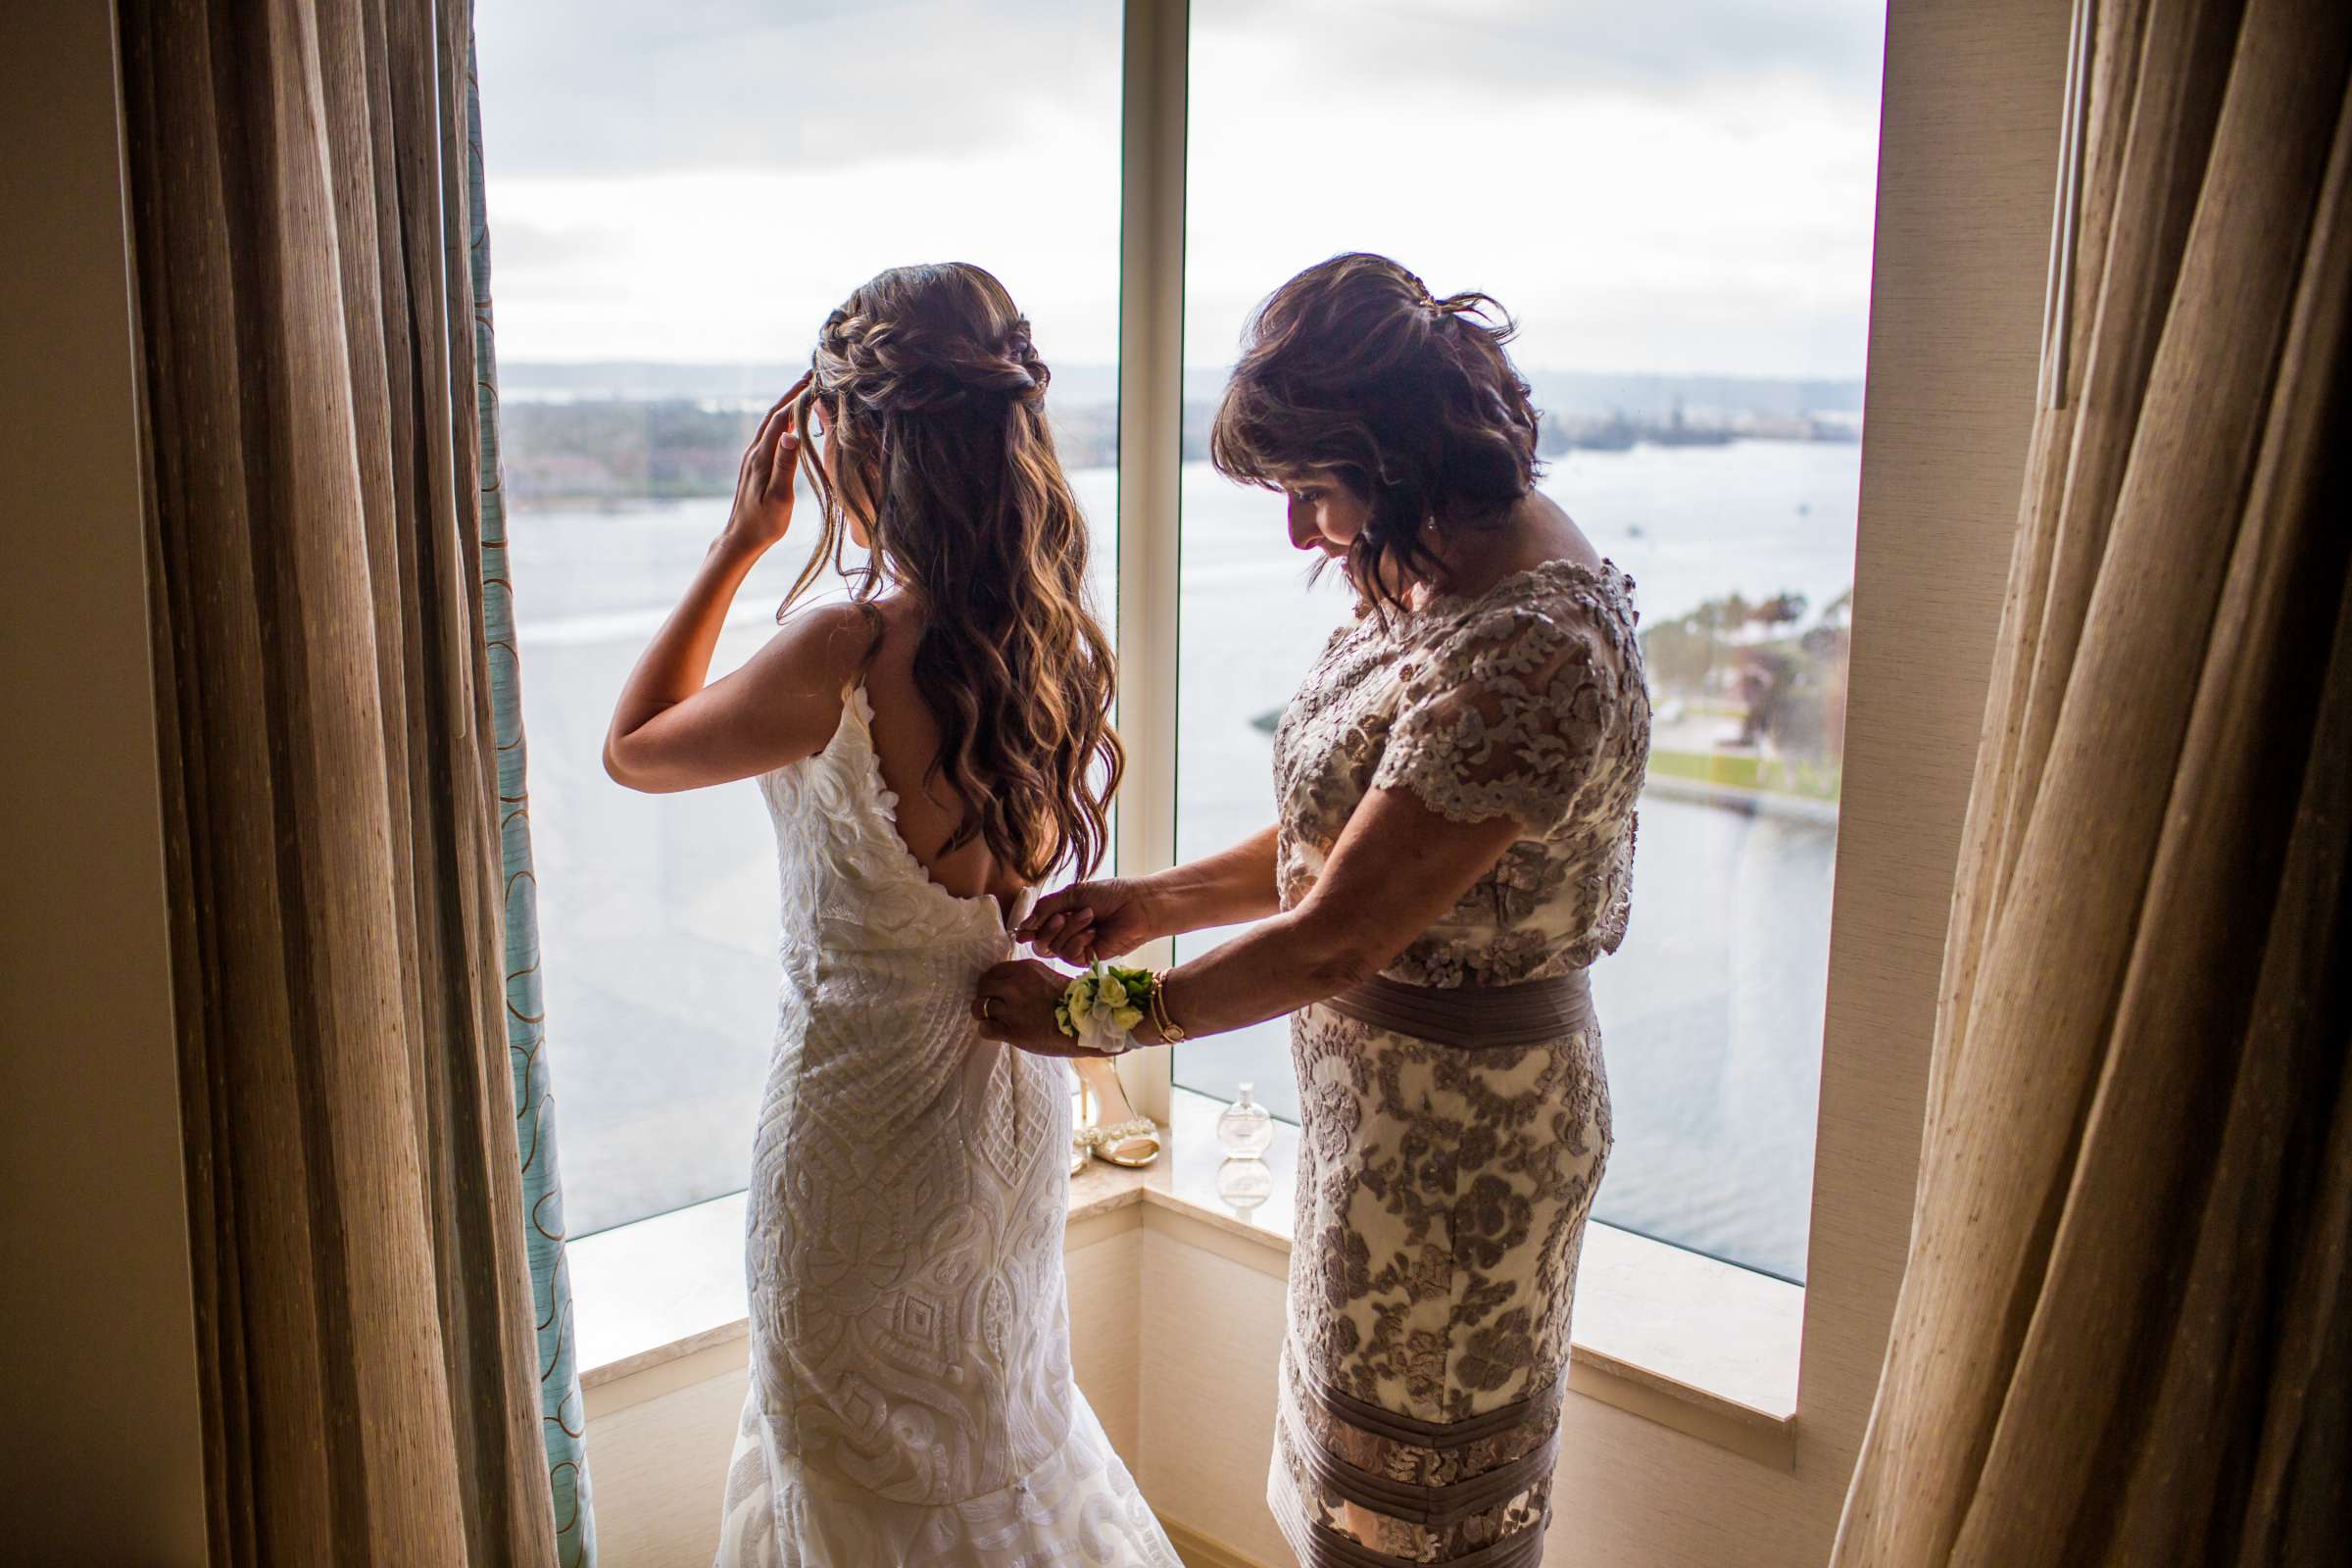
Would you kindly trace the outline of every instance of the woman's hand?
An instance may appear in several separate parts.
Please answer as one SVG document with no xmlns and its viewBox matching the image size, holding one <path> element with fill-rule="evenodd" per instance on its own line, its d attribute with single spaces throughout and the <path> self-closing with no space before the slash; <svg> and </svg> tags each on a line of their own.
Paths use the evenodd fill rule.
<svg viewBox="0 0 2352 1568">
<path fill-rule="evenodd" d="M 1033 959 L 1002 962 L 983 973 L 977 984 L 971 1008 L 985 1038 L 1004 1042 L 1037 1054 L 1069 1057 L 1101 1057 L 1109 1054 L 1090 1049 L 1060 1031 L 1054 1012 L 1071 978 L 1048 964 Z"/>
<path fill-rule="evenodd" d="M 806 372 L 769 411 L 742 459 L 736 493 L 722 539 L 731 546 L 757 555 L 780 541 L 788 530 L 794 507 L 801 433 L 796 427 L 794 404 L 808 383 L 812 372 Z"/>
<path fill-rule="evenodd" d="M 1144 880 L 1114 878 L 1071 884 L 1040 901 L 1013 933 L 1014 939 L 1029 943 L 1038 952 L 1068 962 L 1083 963 L 1118 956 L 1166 932 L 1158 928 L 1157 905 Z"/>
</svg>

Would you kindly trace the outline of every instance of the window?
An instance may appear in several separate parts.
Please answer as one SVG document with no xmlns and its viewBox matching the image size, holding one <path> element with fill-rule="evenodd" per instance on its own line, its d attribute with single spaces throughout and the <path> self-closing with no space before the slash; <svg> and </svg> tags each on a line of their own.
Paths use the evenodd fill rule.
<svg viewBox="0 0 2352 1568">
<path fill-rule="evenodd" d="M 505 0 L 477 17 L 494 251 L 508 492 L 551 1041 L 560 1094 L 567 1219 L 575 1237 L 740 1190 L 774 1023 L 776 899 L 770 829 L 752 784 L 683 797 L 633 796 L 606 779 L 600 747 L 617 686 L 724 519 L 741 450 L 763 410 L 797 374 L 825 314 L 884 266 L 962 258 L 990 267 L 1028 313 L 1054 377 L 1050 402 L 1064 462 L 1096 529 L 1100 612 L 1108 619 L 1114 556 L 1118 295 L 1120 12 L 1116 6 L 1058 0 L 989 13 L 933 1 L 849 10 L 655 7 Z M 723 671 L 759 646 L 808 548 L 799 526 L 747 583 L 713 663 Z"/>
<path fill-rule="evenodd" d="M 1827 1264 L 1800 1294 L 1751 1274 L 1740 1283 L 1764 1295 L 1799 1294 L 1803 1315 L 1801 1386 L 1788 1402 L 1805 1410 L 1788 1434 L 1794 1459 L 1727 1471 L 1685 1436 L 1728 1449 L 1716 1406 L 1704 1421 L 1625 1421 L 1581 1411 L 1582 1441 L 1609 1443 L 1645 1485 L 1586 1485 L 1574 1463 L 1561 1470 L 1560 1504 L 1604 1530 L 1640 1528 L 1665 1551 L 1704 1561 L 1729 1532 L 1746 1531 L 1768 1556 L 1820 1558 L 1869 1407 L 1908 1234 L 1921 1095 L 1951 882 L 2034 403 L 2067 34 L 2065 8 L 1907 4 L 1892 9 L 1880 210 L 1884 217 L 1874 258 L 1866 254 L 1882 17 L 1847 0 L 1794 0 L 1760 13 L 1730 0 L 1676 0 L 1624 16 L 1582 3 L 1549 41 L 1515 19 L 1544 8 L 1505 0 L 1496 6 L 1430 8 L 1447 19 L 1418 29 L 1390 2 L 1349 8 L 1320 40 L 1300 39 L 1336 7 L 1193 0 L 1190 354 L 1174 353 L 1186 248 L 1182 182 L 1167 177 L 1185 143 L 1135 129 L 1183 123 L 1184 93 L 1136 89 L 1175 81 L 1187 56 L 1180 7 L 1129 0 L 1125 277 L 1114 296 L 1109 233 L 1119 220 L 1114 17 L 1058 29 L 1002 80 L 1051 82 L 1056 111 L 1070 116 L 1073 96 L 1101 91 L 1084 144 L 1055 144 L 1056 157 L 1100 171 L 1102 208 L 1022 205 L 1016 231 L 989 230 L 987 244 L 1005 253 L 1050 221 L 1058 247 L 1104 238 L 1064 298 L 1051 300 L 1001 265 L 1028 308 L 1060 376 L 1054 399 L 1069 452 L 1067 309 L 1108 315 L 1116 298 L 1128 352 L 1128 451 L 1122 457 L 1122 638 L 1168 650 L 1180 617 L 1185 630 L 1182 711 L 1163 688 L 1178 674 L 1174 658 L 1134 659 L 1126 675 L 1132 753 L 1122 813 L 1127 870 L 1149 870 L 1174 852 L 1181 733 L 1186 849 L 1228 835 L 1203 816 L 1225 780 L 1198 764 L 1223 743 L 1235 760 L 1231 809 L 1269 813 L 1263 732 L 1246 726 L 1285 699 L 1299 671 L 1271 669 L 1240 700 L 1242 727 L 1210 733 L 1219 715 L 1201 699 L 1219 673 L 1201 640 L 1214 626 L 1204 597 L 1218 590 L 1204 481 L 1243 506 L 1234 524 L 1275 533 L 1280 521 L 1199 468 L 1144 462 L 1135 427 L 1172 431 L 1178 366 L 1189 357 L 1180 401 L 1212 399 L 1248 304 L 1302 264 L 1348 243 L 1389 246 L 1444 286 L 1473 280 L 1492 288 L 1528 320 L 1522 363 L 1536 372 L 1617 372 L 1654 401 L 1619 394 L 1629 424 L 1672 425 L 1679 390 L 1684 422 L 1698 427 L 1746 407 L 1721 392 L 1753 393 L 1760 378 L 1803 378 L 1847 398 L 1859 373 L 1864 275 L 1875 259 L 1871 404 L 1876 417 L 1862 516 L 1861 612 L 1866 635 L 1853 666 L 1852 809 L 1839 831 L 1840 884 L 1825 1060 L 1816 1255 Z M 1699 1124 L 1672 1114 L 1732 1120 L 1769 1175 L 1721 1161 L 1723 1178 L 1661 1222 L 1661 1236 L 1800 1272 L 1805 1257 L 1802 1178 L 1814 1127 L 1820 966 L 1800 921 L 1786 916 L 1798 900 L 1824 912 L 1826 890 L 1777 880 L 1768 837 L 1777 819 L 1733 810 L 1701 818 L 1719 835 L 1687 840 L 1685 855 L 1659 845 L 1668 828 L 1654 799 L 1646 813 L 1633 943 L 1602 971 L 1619 1139 L 1600 1212 L 1622 1226 L 1645 1222 L 1612 1205 L 1622 1190 L 1673 1196 Z M 503 0 L 480 15 L 509 417 L 527 400 L 580 396 L 531 361 L 699 361 L 715 399 L 765 389 L 768 372 L 737 378 L 773 335 L 797 345 L 808 330 L 805 310 L 776 310 L 772 327 L 755 319 L 757 299 L 729 304 L 746 323 L 690 343 L 672 330 L 692 314 L 652 296 L 700 276 L 676 245 L 666 253 L 682 270 L 654 283 L 600 281 L 640 245 L 625 189 L 643 171 L 645 127 L 628 116 L 693 119 L 703 97 L 755 74 L 763 115 L 789 122 L 796 112 L 775 106 L 795 88 L 815 24 L 734 34 L 760 61 L 739 70 L 730 62 L 689 67 L 674 25 L 605 4 L 557 12 L 542 0 Z M 1552 480 L 1573 510 L 1640 578 L 1652 635 L 1681 620 L 1686 640 L 1651 654 L 1662 704 L 1685 681 L 1708 706 L 1724 703 L 1748 648 L 1770 651 L 1787 621 L 1725 623 L 1723 607 L 1691 623 L 1690 612 L 1737 591 L 1750 603 L 1786 588 L 1808 593 L 1800 634 L 1838 595 L 1789 571 L 1718 571 L 1674 607 L 1668 586 L 1744 551 L 1733 564 L 1850 563 L 1851 533 L 1845 515 L 1800 493 L 1680 491 L 1640 466 L 1683 457 L 1759 458 L 1762 424 L 1750 414 L 1742 441 L 1557 454 Z M 681 1053 L 594 1018 L 581 965 L 617 955 L 559 930 L 585 900 L 559 883 L 550 853 L 564 833 L 575 866 L 601 842 L 557 810 L 561 768 L 576 790 L 605 789 L 586 744 L 601 728 L 612 677 L 598 676 L 580 744 L 563 740 L 536 646 L 523 662 L 538 787 L 552 1020 L 577 1231 L 612 1223 L 594 1184 L 629 1173 L 637 1152 L 599 1149 L 630 1128 L 621 1092 L 604 1091 L 589 1051 L 672 1063 Z M 1197 1296 L 1122 1293 L 1103 1315 L 1125 1325 L 1143 1307 L 1146 1437 L 1212 1424 L 1250 1395 L 1230 1314 L 1198 1314 Z M 1466 118 L 1427 119 L 1431 104 L 1459 106 L 1469 90 L 1434 77 L 1411 91 L 1367 69 L 1402 41 L 1426 60 L 1482 50 L 1502 135 L 1433 177 L 1423 162 L 1397 163 L 1397 138 L 1347 107 L 1371 89 L 1433 139 Z M 739 984 L 725 1049 L 739 1050 L 740 1101 L 647 1131 L 644 1145 L 680 1169 L 702 1139 L 711 1175 L 700 1192 L 742 1180 L 738 1162 L 769 1026 L 765 952 Z M 1219 1057 L 1230 1042 L 1128 1058 L 1130 1092 L 1149 1107 L 1169 1061 L 1185 1082 L 1227 1094 L 1238 1077 L 1269 1094 L 1288 1083 L 1279 1033 L 1253 1056 Z M 1669 971 L 1681 1003 L 1725 1024 L 1672 1075 L 1678 1057 L 1643 1044 L 1659 996 L 1607 978 L 1642 974 L 1640 944 L 1684 940 L 1693 968 Z M 662 1279 L 663 1296 L 697 1298 L 674 1331 L 629 1340 L 628 1350 L 678 1341 L 721 1323 L 700 1299 L 740 1277 L 739 1229 L 714 1204 L 676 1217 L 707 1255 L 696 1279 Z M 635 1412 L 600 1423 L 600 1465 L 671 1477 L 684 1429 L 620 1377 L 605 1385 Z M 1210 1522 L 1263 1476 L 1262 1448 L 1233 1464 L 1176 1466 L 1144 1478 L 1170 1519 Z M 1788 746 L 1682 747 L 1699 758 L 1681 776 L 1728 792 L 1806 780 Z M 1472 268 L 1452 233 L 1494 220 L 1446 181 L 1510 191 L 1526 230 L 1550 249 L 1536 262 L 1486 246 Z M 1679 1374 L 1690 1318 L 1678 1309 L 1647 1322 L 1623 1363 L 1640 1374 L 1630 1408 L 1655 1415 L 1655 1394 Z M 768 933 L 764 826 L 746 793 L 729 840 L 743 883 L 742 920 Z M 973 56 L 967 30 L 942 26 L 933 12 L 891 8 L 860 35 Z M 1299 624 L 1225 626 L 1222 663 L 1303 657 Z M 1760 1019 L 1759 972 L 1777 966 L 1812 989 L 1812 1017 Z M 1662 883 L 1710 874 L 1717 892 L 1689 932 L 1671 924 Z M 639 1258 L 619 1258 L 651 1226 L 598 1242 L 600 1284 L 645 1282 Z M 699 131 L 683 170 L 750 158 L 738 143 L 765 145 L 766 129 L 732 140 Z M 1749 1235 L 1779 1234 L 1781 1257 L 1729 1246 L 1690 1222 L 1721 1213 Z M 517 568 L 525 639 L 559 618 L 530 570 Z M 1537 374 L 1539 402 L 1601 422 L 1618 404 L 1577 405 L 1557 392 L 1567 377 Z M 1690 1276 L 1721 1277 L 1695 1255 L 1637 1283 L 1671 1297 Z M 1275 566 L 1300 623 L 1343 612 L 1298 591 L 1295 567 Z M 1335 231 L 1285 252 L 1285 204 Z M 1255 1343 L 1271 1346 L 1271 1296 L 1259 1292 L 1239 1319 Z M 1747 1333 L 1699 1347 L 1731 1352 L 1759 1374 L 1779 1349 L 1761 1354 Z M 1670 224 L 1642 204 L 1645 190 L 1676 192 L 1685 220 Z M 606 1318 L 607 1294 L 580 1276 L 584 1325 Z M 593 31 L 631 63 L 601 67 L 578 38 Z M 689 530 L 661 558 L 678 575 L 703 536 Z M 1669 520 L 1706 531 L 1696 549 L 1667 550 Z M 1615 279 L 1610 308 L 1582 316 L 1567 307 Z M 732 214 L 714 205 L 698 233 L 723 243 Z M 568 207 L 522 209 L 578 181 Z M 1823 742 L 1838 740 L 1827 684 L 1821 692 Z M 1181 572 L 1174 544 L 1180 488 L 1187 513 Z M 756 635 L 769 588 L 745 599 Z M 1580 1342 L 1596 1316 L 1591 1291 L 1579 1311 Z M 1396 176 L 1388 186 L 1368 177 L 1373 154 Z M 1285 640 L 1291 654 L 1259 655 L 1254 639 Z M 1630 524 L 1639 524 L 1654 553 L 1629 548 Z M 1717 514 L 1734 507 L 1745 523 L 1733 532 Z M 1266 132 L 1253 162 L 1245 130 Z M 1221 1266 L 1204 1249 L 1184 1266 Z M 1255 83 L 1256 98 L 1237 98 L 1235 83 Z"/>
<path fill-rule="evenodd" d="M 1336 581 L 1308 591 L 1275 497 L 1226 484 L 1205 464 L 1205 420 L 1250 306 L 1293 271 L 1345 249 L 1392 254 L 1442 291 L 1487 289 L 1523 320 L 1514 355 L 1544 415 L 1545 488 L 1637 581 L 1656 719 L 1628 942 L 1593 977 L 1614 1098 L 1616 1144 L 1595 1213 L 1606 1222 L 1795 1281 L 1804 1276 L 1838 796 L 1885 11 L 1848 0 L 1807 5 L 1803 24 L 1726 0 L 1679 5 L 1675 22 L 1599 4 L 1442 9 L 1317 0 L 1194 0 L 1192 22 L 1177 808 L 1178 855 L 1214 852 L 1271 820 L 1270 732 L 1282 706 L 1348 604 Z M 1176 1083 L 1227 1099 L 1249 1080 L 1278 1115 L 1297 1116 L 1285 1024 L 1274 1023 L 1178 1051 Z M 1180 956 L 1222 939 L 1206 932 L 1179 944 Z"/>
<path fill-rule="evenodd" d="M 1443 288 L 1485 287 L 1522 318 L 1515 353 L 1545 414 L 1546 488 L 1638 581 L 1658 719 L 1629 942 L 1594 977 L 1608 1039 L 1618 1142 L 1597 1213 L 1609 1222 L 1792 1280 L 1803 1276 L 1838 788 L 1883 14 L 1853 0 L 1812 0 L 1802 26 L 1722 0 L 1692 0 L 1672 52 L 1609 7 L 1348 5 L 1324 0 L 1196 0 L 1191 19 L 1176 764 L 1176 854 L 1211 852 L 1269 820 L 1271 723 L 1348 602 L 1336 575 L 1309 589 L 1271 497 L 1226 484 L 1204 463 L 1205 423 L 1250 307 L 1295 270 L 1348 247 L 1388 251 Z M 992 267 L 1036 320 L 1062 455 L 1098 531 L 1098 608 L 1113 612 L 1120 284 L 1119 9 L 1062 0 L 981 18 L 941 3 L 838 15 L 655 12 L 515 0 L 479 18 L 513 542 L 553 1050 L 564 1106 L 566 1205 L 576 1236 L 737 1190 L 772 1027 L 775 908 L 767 823 L 749 785 L 682 799 L 632 796 L 605 779 L 598 755 L 612 695 L 722 518 L 740 446 L 833 303 L 883 265 L 959 255 Z M 1296 1116 L 1285 1026 L 1272 1024 L 1175 1053 L 1177 1083 L 1226 1098 L 1245 1080 L 1280 1114 Z M 726 668 L 758 645 L 802 555 L 788 539 L 747 585 L 715 663 Z"/>
</svg>

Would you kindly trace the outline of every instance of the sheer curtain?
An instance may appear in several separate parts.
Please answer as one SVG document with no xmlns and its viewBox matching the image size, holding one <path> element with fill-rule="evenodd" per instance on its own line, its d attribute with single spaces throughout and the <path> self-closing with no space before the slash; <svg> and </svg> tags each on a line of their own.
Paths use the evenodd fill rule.
<svg viewBox="0 0 2352 1568">
<path fill-rule="evenodd" d="M 423 0 L 122 0 L 120 21 L 149 469 L 153 589 L 212 1555 L 214 1562 L 552 1565 L 558 1562 L 516 1106 L 534 1104 L 534 1071 L 511 1068 L 498 737 L 482 574 L 476 353 L 468 261 L 467 7 Z"/>
<path fill-rule="evenodd" d="M 540 979 L 540 958 L 519 665 L 508 563 L 479 87 L 468 39 L 466 182 L 477 430 L 482 613 L 497 759 L 497 812 L 504 899 L 504 1000 L 537 1341 L 541 1421 L 555 1512 L 558 1557 L 564 1568 L 589 1568 L 597 1559 L 585 1440 L 585 1416 L 576 1363 L 572 1296 L 564 1250 L 565 1233 L 552 1074 Z"/>
<path fill-rule="evenodd" d="M 1911 1253 L 1876 1408 L 1846 1505 L 1835 1564 L 2330 1561 L 2352 1515 L 2352 1306 L 2345 1274 L 2352 1214 L 2346 837 L 2352 826 L 2352 612 L 2345 453 L 2352 282 L 2352 13 L 2337 0 L 2106 0 L 2082 11 L 2074 193 L 2061 215 L 2053 337 L 1949 935 Z"/>
</svg>

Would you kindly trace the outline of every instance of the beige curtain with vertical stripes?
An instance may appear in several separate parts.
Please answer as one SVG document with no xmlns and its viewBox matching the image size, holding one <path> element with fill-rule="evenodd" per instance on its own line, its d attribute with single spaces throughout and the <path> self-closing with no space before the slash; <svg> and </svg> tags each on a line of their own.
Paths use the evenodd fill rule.
<svg viewBox="0 0 2352 1568">
<path fill-rule="evenodd" d="M 2346 837 L 2352 830 L 2352 521 L 2344 432 L 2352 426 L 2352 9 L 2339 0 L 2103 0 L 2084 8 L 2073 199 L 2061 208 L 2058 310 L 1949 936 L 1911 1254 L 1876 1409 L 1845 1507 L 1836 1565 L 2283 1564 L 2340 1560 L 2352 1522 L 2352 1108 L 2345 1069 L 2352 1020 Z"/>
<path fill-rule="evenodd" d="M 502 998 L 493 745 L 480 618 L 465 122 L 468 7 L 426 0 L 122 0 L 120 14 L 147 421 L 168 822 L 214 1562 L 227 1564 L 529 1565 L 554 1563 Z"/>
</svg>

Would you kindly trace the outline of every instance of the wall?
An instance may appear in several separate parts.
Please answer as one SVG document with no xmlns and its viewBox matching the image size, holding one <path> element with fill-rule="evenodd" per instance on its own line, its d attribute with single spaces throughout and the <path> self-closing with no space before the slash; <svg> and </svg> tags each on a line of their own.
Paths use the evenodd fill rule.
<svg viewBox="0 0 2352 1568">
<path fill-rule="evenodd" d="M 1139 1478 L 1155 1509 L 1241 1559 L 1271 1565 L 1292 1561 L 1262 1501 L 1271 1452 L 1275 1361 L 1283 1333 L 1284 1256 L 1271 1249 L 1155 1209 L 1147 1211 L 1142 1298 L 1145 1304 L 1145 1422 Z M 1561 1525 L 1547 1539 L 1544 1564 L 1707 1565 L 1819 1562 L 1827 1550 L 1810 1542 L 1793 1476 L 1573 1392 L 1566 1402 L 1554 1494 Z"/>
<path fill-rule="evenodd" d="M 112 6 L 85 1 L 0 6 L 0 519 L 6 553 L 0 583 L 0 1554 L 24 1563 L 195 1564 L 205 1560 L 201 1461 L 168 952 Z"/>
<path fill-rule="evenodd" d="M 1903 0 L 1889 8 L 1851 671 L 1805 1324 L 1797 1478 L 1808 1562 L 1826 1553 L 1865 1429 L 1908 1246 L 1919 1142 L 1948 905 L 2016 525 L 2034 412 L 2058 158 L 2070 8 L 2050 0 L 1983 0 L 1970 7 Z"/>
</svg>

